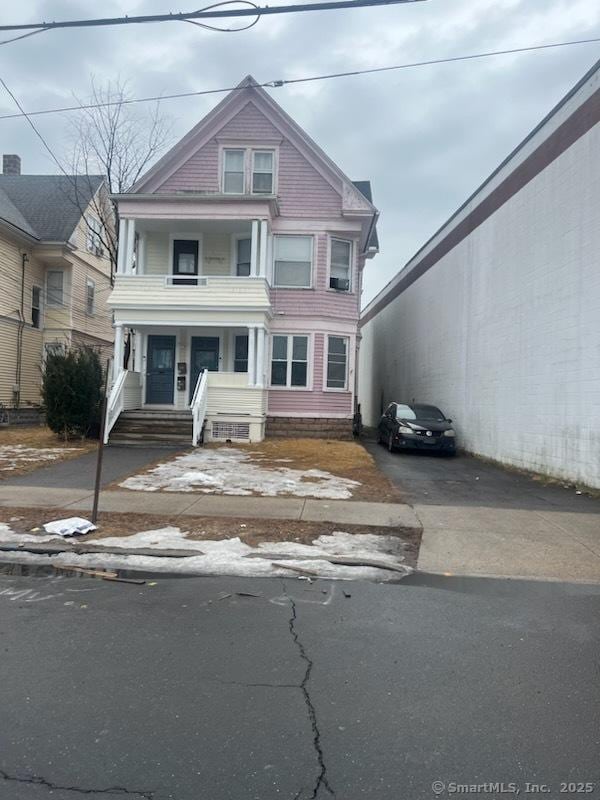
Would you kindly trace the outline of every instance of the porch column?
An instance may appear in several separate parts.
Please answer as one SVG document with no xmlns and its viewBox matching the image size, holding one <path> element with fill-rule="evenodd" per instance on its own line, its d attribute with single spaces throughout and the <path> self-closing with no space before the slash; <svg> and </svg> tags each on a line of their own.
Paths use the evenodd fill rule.
<svg viewBox="0 0 600 800">
<path fill-rule="evenodd" d="M 134 359 L 134 371 L 141 374 L 142 368 L 143 344 L 143 335 L 140 330 L 136 330 L 134 334 L 134 342 L 135 346 Z"/>
<path fill-rule="evenodd" d="M 115 328 L 114 355 L 113 366 L 113 381 L 116 381 L 119 373 L 123 367 L 124 353 L 124 333 L 122 324 L 117 324 Z"/>
<path fill-rule="evenodd" d="M 128 223 L 127 230 L 126 248 L 124 270 L 125 274 L 131 274 L 132 272 L 134 254 L 135 236 L 135 220 L 131 219 Z"/>
<path fill-rule="evenodd" d="M 260 220 L 260 238 L 259 261 L 259 268 L 258 273 L 260 277 L 266 277 L 267 254 L 268 234 L 268 224 L 266 220 Z"/>
<path fill-rule="evenodd" d="M 146 233 L 140 232 L 138 235 L 138 245 L 136 257 L 136 274 L 139 275 L 143 274 L 145 271 L 146 249 Z"/>
<path fill-rule="evenodd" d="M 248 332 L 248 386 L 254 386 L 256 382 L 255 374 L 256 372 L 256 329 L 253 327 L 249 327 Z"/>
<path fill-rule="evenodd" d="M 129 220 L 122 218 L 119 223 L 119 236 L 118 243 L 117 266 L 117 273 L 122 274 L 125 272 L 125 258 L 127 242 L 127 235 Z"/>
<path fill-rule="evenodd" d="M 252 220 L 251 237 L 251 253 L 250 276 L 255 277 L 258 273 L 258 240 L 259 224 L 258 220 Z"/>
<path fill-rule="evenodd" d="M 265 353 L 265 329 L 261 327 L 257 329 L 257 358 L 256 375 L 257 373 L 256 385 L 262 388 L 265 384 L 264 375 Z"/>
</svg>

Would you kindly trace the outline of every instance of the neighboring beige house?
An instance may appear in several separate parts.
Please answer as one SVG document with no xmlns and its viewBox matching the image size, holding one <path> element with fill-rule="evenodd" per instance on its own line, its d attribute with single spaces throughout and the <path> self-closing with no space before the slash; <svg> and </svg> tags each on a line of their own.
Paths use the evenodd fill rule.
<svg viewBox="0 0 600 800">
<path fill-rule="evenodd" d="M 111 261 L 101 242 L 99 216 L 96 210 L 107 197 L 103 176 L 22 175 L 20 157 L 6 154 L 3 158 L 3 173 L 0 177 L 0 401 L 13 423 L 34 417 L 40 406 L 40 393 L 44 355 L 52 349 L 86 345 L 98 348 L 103 359 L 111 354 L 113 338 L 111 314 L 105 303 L 111 288 Z"/>
</svg>

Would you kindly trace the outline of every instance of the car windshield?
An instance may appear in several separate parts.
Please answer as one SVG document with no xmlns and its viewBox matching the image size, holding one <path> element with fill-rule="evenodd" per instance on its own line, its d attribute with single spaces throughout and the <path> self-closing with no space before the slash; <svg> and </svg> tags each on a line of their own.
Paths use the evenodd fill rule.
<svg viewBox="0 0 600 800">
<path fill-rule="evenodd" d="M 405 405 L 397 404 L 396 415 L 397 419 L 412 420 L 417 419 L 443 422 L 445 418 L 443 414 L 437 407 L 426 405 Z"/>
</svg>

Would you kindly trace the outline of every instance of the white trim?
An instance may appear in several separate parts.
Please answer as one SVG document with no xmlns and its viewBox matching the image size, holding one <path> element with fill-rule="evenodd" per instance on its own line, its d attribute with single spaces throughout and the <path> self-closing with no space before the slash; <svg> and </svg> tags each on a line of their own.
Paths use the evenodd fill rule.
<svg viewBox="0 0 600 800">
<path fill-rule="evenodd" d="M 181 328 L 188 329 L 208 327 L 216 328 L 220 327 L 239 328 L 245 329 L 252 327 L 257 328 L 262 327 L 266 329 L 265 324 L 257 322 L 239 321 L 232 321 L 228 320 L 224 321 L 210 321 L 204 322 L 200 320 L 178 322 L 173 320 L 164 321 L 162 320 L 118 320 L 114 325 L 124 325 L 128 327 L 167 327 L 173 329 Z"/>
<path fill-rule="evenodd" d="M 266 279 L 267 267 L 267 253 L 269 241 L 268 222 L 267 220 L 260 220 L 259 256 L 258 276 Z"/>
<path fill-rule="evenodd" d="M 125 258 L 127 235 L 127 230 L 129 222 L 127 218 L 122 217 L 119 219 L 118 234 L 117 268 L 117 274 L 125 274 L 124 263 L 125 265 Z"/>
<path fill-rule="evenodd" d="M 348 414 L 334 413 L 324 413 L 311 411 L 310 413 L 306 412 L 272 412 L 267 410 L 266 417 L 279 417 L 302 418 L 313 419 L 311 418 L 320 419 L 343 419 L 352 420 L 354 415 L 353 413 Z"/>
<path fill-rule="evenodd" d="M 278 331 L 269 334 L 269 344 L 267 370 L 267 384 L 265 388 L 275 391 L 313 391 L 314 355 L 314 334 L 309 332 L 301 331 L 296 331 L 288 332 Z M 305 337 L 307 340 L 307 384 L 304 386 L 291 386 L 291 370 L 293 351 L 293 337 Z M 273 336 L 278 336 L 287 337 L 288 341 L 287 352 L 286 385 L 275 385 L 271 384 L 273 355 Z"/>
<path fill-rule="evenodd" d="M 256 369 L 256 330 L 253 326 L 248 329 L 248 386 L 252 387 L 256 386 L 256 379 L 255 375 Z"/>
<path fill-rule="evenodd" d="M 94 316 L 96 313 L 96 282 L 88 276 L 86 278 L 85 312 L 86 316 Z M 92 309 L 90 312 L 88 304 L 89 299 L 88 290 L 91 285 L 93 290 L 92 303 Z"/>
<path fill-rule="evenodd" d="M 127 226 L 127 231 L 126 248 L 123 267 L 126 274 L 132 274 L 133 268 L 133 260 L 135 240 L 135 219 L 130 219 Z"/>
<path fill-rule="evenodd" d="M 141 231 L 138 236 L 138 244 L 136 262 L 136 268 L 135 275 L 142 275 L 146 273 L 147 243 L 147 231 Z"/>
<path fill-rule="evenodd" d="M 348 295 L 355 295 L 354 287 L 355 283 L 356 244 L 354 240 L 348 237 L 337 235 L 328 231 L 326 238 L 327 242 L 326 277 L 326 290 L 335 294 Z M 343 290 L 335 289 L 330 286 L 331 272 L 331 264 L 332 248 L 334 240 L 345 243 L 350 244 L 350 255 L 348 273 L 349 286 L 348 290 Z"/>
<path fill-rule="evenodd" d="M 258 328 L 256 332 L 257 333 L 256 354 L 256 378 L 255 385 L 263 389 L 265 385 L 265 332 L 263 328 Z"/>
<path fill-rule="evenodd" d="M 352 393 L 350 378 L 350 367 L 351 337 L 328 332 L 324 335 L 323 350 L 323 374 L 322 391 L 325 393 Z M 333 337 L 346 340 L 346 358 L 345 383 L 344 387 L 327 387 L 327 377 L 329 346 L 329 339 Z"/>
<path fill-rule="evenodd" d="M 169 232 L 169 239 L 168 262 L 168 275 L 174 275 L 173 269 L 174 265 L 173 257 L 174 243 L 175 240 L 193 241 L 198 241 L 198 251 L 197 276 L 204 275 L 203 266 L 203 234 L 198 232 Z M 179 277 L 184 278 L 188 277 L 192 278 L 196 276 L 191 274 L 189 275 L 177 273 Z"/>
<path fill-rule="evenodd" d="M 258 235 L 259 225 L 258 220 L 254 219 L 253 218 L 251 226 L 251 251 L 250 274 L 251 277 L 258 277 L 258 272 L 257 268 L 258 264 Z"/>
<path fill-rule="evenodd" d="M 271 264 L 272 278 L 272 287 L 275 289 L 295 289 L 306 290 L 315 288 L 315 277 L 317 254 L 317 237 L 311 232 L 306 233 L 280 234 L 274 233 L 272 237 L 272 260 Z M 297 285 L 291 286 L 276 283 L 275 274 L 275 256 L 276 244 L 275 240 L 282 237 L 305 238 L 311 238 L 312 242 L 310 272 L 310 284 L 307 286 L 301 286 Z"/>
</svg>

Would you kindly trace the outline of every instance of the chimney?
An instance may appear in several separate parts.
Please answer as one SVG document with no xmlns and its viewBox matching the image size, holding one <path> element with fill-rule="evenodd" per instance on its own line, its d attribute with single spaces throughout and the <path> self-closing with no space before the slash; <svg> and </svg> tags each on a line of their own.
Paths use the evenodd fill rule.
<svg viewBox="0 0 600 800">
<path fill-rule="evenodd" d="M 4 154 L 3 157 L 3 175 L 21 175 L 21 159 L 19 155 L 13 154 Z"/>
</svg>

